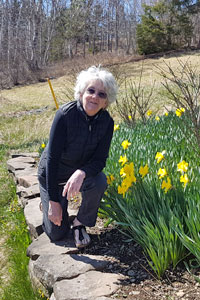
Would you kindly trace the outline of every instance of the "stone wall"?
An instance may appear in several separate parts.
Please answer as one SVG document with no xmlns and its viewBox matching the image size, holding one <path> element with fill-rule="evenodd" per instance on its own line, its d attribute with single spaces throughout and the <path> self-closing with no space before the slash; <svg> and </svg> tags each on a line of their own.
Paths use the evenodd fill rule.
<svg viewBox="0 0 200 300">
<path fill-rule="evenodd" d="M 53 243 L 49 239 L 43 231 L 42 226 L 42 213 L 40 209 L 40 197 L 39 186 L 37 178 L 37 169 L 38 153 L 21 153 L 19 154 L 13 154 L 11 159 L 7 161 L 8 170 L 13 174 L 16 185 L 19 204 L 24 208 L 24 213 L 25 217 L 32 241 L 27 250 L 27 254 L 30 258 L 29 265 L 29 272 L 34 288 L 42 290 L 44 294 L 52 300 L 104 300 L 113 299 L 112 295 L 116 292 L 119 287 L 122 276 L 117 274 L 106 273 L 105 268 L 108 262 L 104 257 L 91 255 L 81 254 L 75 246 L 72 238 Z M 76 215 L 76 211 L 69 208 L 69 215 Z"/>
</svg>

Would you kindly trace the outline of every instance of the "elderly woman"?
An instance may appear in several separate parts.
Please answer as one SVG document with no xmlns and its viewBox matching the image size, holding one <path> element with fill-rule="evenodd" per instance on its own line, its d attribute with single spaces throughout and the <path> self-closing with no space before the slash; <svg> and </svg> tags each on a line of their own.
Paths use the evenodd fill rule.
<svg viewBox="0 0 200 300">
<path fill-rule="evenodd" d="M 78 75 L 75 90 L 75 100 L 64 105 L 57 111 L 52 125 L 48 144 L 41 157 L 38 169 L 38 176 L 39 180 L 43 214 L 43 229 L 52 241 L 60 240 L 66 237 L 72 225 L 73 233 L 76 247 L 81 248 L 87 246 L 90 242 L 90 238 L 86 231 L 86 227 L 91 227 L 95 225 L 99 206 L 105 190 L 107 186 L 106 177 L 102 171 L 105 166 L 108 155 L 113 132 L 114 121 L 106 110 L 109 104 L 115 101 L 117 92 L 117 84 L 112 74 L 106 70 L 99 67 L 92 66 L 88 69 L 83 71 Z M 80 192 L 82 195 L 82 201 L 77 215 L 70 225 L 67 209 L 69 200 Z"/>
</svg>

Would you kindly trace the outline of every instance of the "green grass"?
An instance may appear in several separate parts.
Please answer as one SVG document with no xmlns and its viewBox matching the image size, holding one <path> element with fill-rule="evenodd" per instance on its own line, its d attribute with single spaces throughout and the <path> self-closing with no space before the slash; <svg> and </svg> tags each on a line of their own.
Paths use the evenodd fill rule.
<svg viewBox="0 0 200 300">
<path fill-rule="evenodd" d="M 22 208 L 17 204 L 16 187 L 14 182 L 6 167 L 6 161 L 8 158 L 7 153 L 9 149 L 7 147 L 0 145 L 0 158 L 1 162 L 0 167 L 0 183 L 1 187 L 0 194 L 0 235 L 2 238 L 0 242 L 0 252 L 1 256 L 0 265 L 0 300 L 37 300 L 41 299 L 39 292 L 35 292 L 33 291 L 28 273 L 28 263 L 29 259 L 26 255 L 27 246 L 31 243 Z"/>
</svg>

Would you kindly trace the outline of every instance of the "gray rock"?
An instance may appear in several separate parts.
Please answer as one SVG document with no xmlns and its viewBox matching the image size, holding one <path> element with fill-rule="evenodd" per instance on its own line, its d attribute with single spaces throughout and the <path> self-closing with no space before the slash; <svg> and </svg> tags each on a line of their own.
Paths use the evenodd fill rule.
<svg viewBox="0 0 200 300">
<path fill-rule="evenodd" d="M 29 198 L 38 197 L 40 195 L 39 184 L 36 184 L 31 186 L 27 188 L 24 188 L 24 186 L 20 193 L 20 196 L 24 198 Z"/>
<path fill-rule="evenodd" d="M 103 297 L 105 296 L 101 297 L 95 298 L 95 300 L 113 300 L 113 298 Z"/>
<path fill-rule="evenodd" d="M 30 199 L 24 209 L 24 213 L 27 225 L 28 225 L 30 233 L 32 239 L 35 238 L 37 238 L 43 231 L 42 227 L 43 217 L 43 213 L 40 211 L 39 206 L 39 205 L 41 201 L 39 197 L 38 198 Z"/>
<path fill-rule="evenodd" d="M 51 242 L 50 240 L 45 233 L 42 233 L 38 238 L 31 243 L 27 249 L 27 254 L 32 260 L 36 260 L 39 256 L 46 254 L 46 255 L 51 254 L 57 255 L 60 254 L 71 254 L 78 253 L 79 251 L 75 246 L 73 239 L 70 236 L 64 240 L 59 241 L 55 242 Z"/>
<path fill-rule="evenodd" d="M 28 269 L 30 280 L 31 280 L 32 286 L 34 289 L 34 290 L 38 292 L 39 289 L 46 297 L 50 297 L 50 296 L 52 292 L 52 290 L 47 290 L 38 279 L 34 274 L 33 271 L 33 265 L 34 261 L 30 260 L 29 261 Z"/>
<path fill-rule="evenodd" d="M 9 171 L 13 172 L 13 173 L 18 170 L 22 170 L 26 168 L 32 167 L 34 166 L 36 162 L 34 161 L 36 160 L 31 157 L 23 157 L 19 156 L 19 157 L 9 159 L 7 162 L 7 166 Z"/>
<path fill-rule="evenodd" d="M 39 153 L 37 152 L 31 152 L 29 153 L 13 153 L 12 156 L 11 154 L 12 158 L 21 157 L 25 157 L 38 158 L 39 157 Z"/>
<path fill-rule="evenodd" d="M 112 300 L 115 298 L 110 298 L 106 297 L 102 296 L 104 297 L 98 297 L 94 299 L 91 300 Z M 53 293 L 50 298 L 50 300 L 56 300 L 55 295 L 54 297 L 54 293 Z"/>
<path fill-rule="evenodd" d="M 88 273 L 82 274 L 75 278 L 70 280 L 64 280 L 56 282 L 53 287 L 55 300 L 93 300 L 99 297 L 108 296 L 116 292 L 119 287 L 120 281 L 122 278 L 122 276 L 117 274 L 104 273 L 96 271 L 89 271 Z"/>
<path fill-rule="evenodd" d="M 54 294 L 55 293 L 53 293 L 50 298 L 50 300 L 56 300 Z"/>
<path fill-rule="evenodd" d="M 16 177 L 21 176 L 28 175 L 32 175 L 37 176 L 37 168 L 29 166 L 29 167 L 26 168 L 22 170 L 16 170 L 14 174 Z"/>
<path fill-rule="evenodd" d="M 31 173 L 27 174 L 29 175 L 22 175 L 16 176 L 17 180 L 17 183 L 22 186 L 27 188 L 34 185 L 38 184 L 38 179 L 36 175 L 31 175 Z"/>
<path fill-rule="evenodd" d="M 17 157 L 9 159 L 8 162 L 8 163 L 19 162 L 33 164 L 35 164 L 35 159 L 33 157 L 27 156 L 17 156 Z"/>
<path fill-rule="evenodd" d="M 33 264 L 33 273 L 35 277 L 39 279 L 39 280 L 47 289 L 51 289 L 56 282 L 65 279 L 71 279 L 76 277 L 81 274 L 85 273 L 92 270 L 103 270 L 108 263 L 103 256 L 85 255 L 81 255 L 73 254 L 71 255 L 41 255 Z"/>
</svg>

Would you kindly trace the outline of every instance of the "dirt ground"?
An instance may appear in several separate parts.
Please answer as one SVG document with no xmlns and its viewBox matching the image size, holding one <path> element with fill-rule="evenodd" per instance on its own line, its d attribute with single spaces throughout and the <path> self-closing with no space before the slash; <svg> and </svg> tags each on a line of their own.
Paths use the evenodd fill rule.
<svg viewBox="0 0 200 300">
<path fill-rule="evenodd" d="M 116 294 L 112 296 L 114 299 L 151 300 L 153 299 L 158 300 L 164 299 L 173 300 L 181 299 L 188 300 L 200 300 L 200 285 L 194 278 L 194 277 L 187 272 L 183 263 L 180 263 L 177 267 L 175 271 L 169 269 L 162 280 L 158 280 L 149 266 L 142 249 L 139 245 L 134 242 L 126 242 L 127 238 L 124 234 L 122 234 L 115 226 L 111 225 L 104 229 L 104 224 L 102 220 L 98 218 L 96 226 L 88 230 L 91 236 L 92 242 L 88 248 L 83 250 L 83 253 L 98 255 L 103 255 L 109 262 L 106 271 L 107 272 L 123 274 L 125 278 L 122 282 Z M 196 275 L 200 277 L 200 267 L 194 270 Z"/>
</svg>

